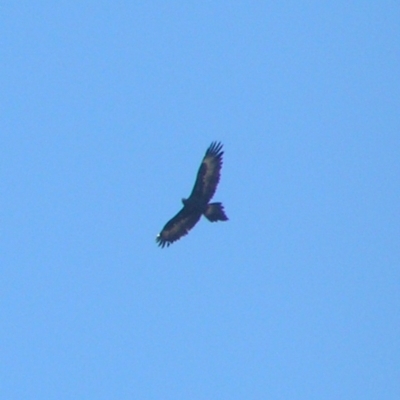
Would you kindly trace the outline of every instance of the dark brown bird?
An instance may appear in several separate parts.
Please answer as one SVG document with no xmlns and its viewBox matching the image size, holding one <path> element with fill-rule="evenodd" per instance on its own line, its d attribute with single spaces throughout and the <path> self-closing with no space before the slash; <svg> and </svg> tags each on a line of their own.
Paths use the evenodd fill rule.
<svg viewBox="0 0 400 400">
<path fill-rule="evenodd" d="M 182 199 L 183 207 L 164 227 L 160 233 L 156 236 L 156 241 L 160 247 L 168 246 L 179 239 L 190 231 L 200 219 L 203 214 L 210 222 L 223 221 L 228 220 L 221 202 L 209 203 L 215 193 L 220 177 L 220 173 L 223 161 L 222 157 L 224 153 L 222 150 L 222 144 L 218 142 L 212 142 L 210 146 L 207 150 L 198 171 L 196 180 L 191 195 L 186 199 Z"/>
</svg>

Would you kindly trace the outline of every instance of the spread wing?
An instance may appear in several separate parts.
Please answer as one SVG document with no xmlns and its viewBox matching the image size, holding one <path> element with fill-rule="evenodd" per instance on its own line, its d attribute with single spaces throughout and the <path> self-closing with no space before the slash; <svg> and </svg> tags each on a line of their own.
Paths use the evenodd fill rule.
<svg viewBox="0 0 400 400">
<path fill-rule="evenodd" d="M 220 142 L 212 142 L 210 146 L 207 150 L 198 171 L 196 181 L 191 194 L 189 198 L 193 198 L 201 199 L 207 203 L 211 200 L 216 190 L 220 177 L 220 170 L 221 170 L 223 161 L 222 156 L 223 156 L 222 145 Z"/>
<path fill-rule="evenodd" d="M 171 244 L 179 239 L 188 233 L 190 229 L 192 229 L 199 220 L 201 216 L 201 213 L 194 211 L 190 210 L 186 207 L 183 207 L 164 227 L 161 232 L 157 235 L 156 240 L 159 246 L 163 247 L 166 245 L 167 247 Z"/>
</svg>

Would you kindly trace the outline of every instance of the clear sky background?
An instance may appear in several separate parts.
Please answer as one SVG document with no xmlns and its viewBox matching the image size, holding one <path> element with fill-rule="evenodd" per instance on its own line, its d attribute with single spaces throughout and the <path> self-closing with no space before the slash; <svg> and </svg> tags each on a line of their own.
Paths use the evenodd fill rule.
<svg viewBox="0 0 400 400">
<path fill-rule="evenodd" d="M 205 399 L 400 399 L 400 5 L 398 1 L 4 1 L 0 8 L 0 136 L 1 143 L 0 254 L 0 399 Z M 189 195 L 203 154 L 213 139 L 223 141 L 225 151 L 222 178 L 214 200 L 223 201 L 230 222 L 211 224 L 203 218 L 190 234 L 166 249 L 157 248 L 154 237 L 181 206 L 180 199 Z"/>
</svg>

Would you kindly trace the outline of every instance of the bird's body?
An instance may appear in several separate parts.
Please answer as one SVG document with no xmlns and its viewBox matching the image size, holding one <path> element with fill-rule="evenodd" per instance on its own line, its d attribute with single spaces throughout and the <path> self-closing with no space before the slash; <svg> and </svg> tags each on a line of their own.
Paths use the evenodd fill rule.
<svg viewBox="0 0 400 400">
<path fill-rule="evenodd" d="M 222 157 L 224 152 L 222 150 L 222 144 L 214 141 L 207 150 L 198 171 L 196 181 L 191 194 L 188 199 L 182 199 L 183 207 L 164 227 L 161 232 L 157 235 L 156 240 L 160 247 L 168 246 L 189 232 L 199 220 L 203 214 L 210 222 L 223 221 L 227 220 L 222 203 L 209 203 L 215 193 L 220 177 L 220 172 L 222 165 Z"/>
</svg>

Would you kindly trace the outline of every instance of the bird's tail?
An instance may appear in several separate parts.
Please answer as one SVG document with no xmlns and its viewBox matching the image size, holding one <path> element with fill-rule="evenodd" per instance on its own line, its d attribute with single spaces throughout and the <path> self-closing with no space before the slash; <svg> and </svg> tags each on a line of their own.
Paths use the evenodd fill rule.
<svg viewBox="0 0 400 400">
<path fill-rule="evenodd" d="M 210 222 L 223 221 L 229 220 L 228 219 L 225 213 L 222 203 L 218 202 L 214 203 L 212 203 L 208 204 L 206 211 L 205 210 L 204 215 Z"/>
</svg>

